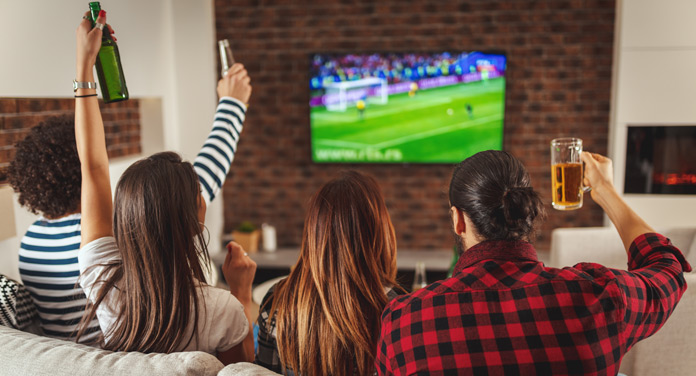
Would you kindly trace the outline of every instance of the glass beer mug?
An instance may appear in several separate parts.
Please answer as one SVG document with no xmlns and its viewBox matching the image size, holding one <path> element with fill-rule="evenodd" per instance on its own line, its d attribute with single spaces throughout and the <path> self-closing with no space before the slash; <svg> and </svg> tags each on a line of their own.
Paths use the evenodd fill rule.
<svg viewBox="0 0 696 376">
<path fill-rule="evenodd" d="M 581 208 L 583 204 L 583 194 L 590 189 L 583 186 L 583 165 L 580 157 L 583 149 L 582 140 L 578 138 L 559 138 L 551 141 L 551 168 L 552 190 L 552 205 L 554 209 L 561 210 L 573 210 Z"/>
</svg>

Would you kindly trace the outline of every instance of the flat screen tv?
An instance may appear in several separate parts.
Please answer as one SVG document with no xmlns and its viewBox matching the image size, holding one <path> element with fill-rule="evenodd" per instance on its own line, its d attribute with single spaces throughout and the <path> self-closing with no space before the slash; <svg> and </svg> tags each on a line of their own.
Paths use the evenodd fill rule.
<svg viewBox="0 0 696 376">
<path fill-rule="evenodd" d="M 448 51 L 436 53 L 385 53 L 317 54 L 311 55 L 310 70 L 310 112 L 312 157 L 314 162 L 323 163 L 456 163 L 480 151 L 492 149 L 501 150 L 503 142 L 506 58 L 504 54 L 476 52 Z"/>
</svg>

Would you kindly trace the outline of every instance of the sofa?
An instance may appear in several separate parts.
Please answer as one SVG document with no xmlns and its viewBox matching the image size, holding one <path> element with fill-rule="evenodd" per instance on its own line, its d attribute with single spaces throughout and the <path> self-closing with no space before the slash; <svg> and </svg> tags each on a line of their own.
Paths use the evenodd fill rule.
<svg viewBox="0 0 696 376">
<path fill-rule="evenodd" d="M 245 375 L 279 375 L 262 367 L 248 363 L 240 363 L 224 366 L 215 356 L 202 352 L 183 352 L 168 354 L 146 354 L 134 352 L 113 352 L 57 339 L 40 336 L 0 325 L 0 375 L 49 375 L 54 376 L 109 375 L 216 375 L 220 376 Z"/>
<path fill-rule="evenodd" d="M 647 376 L 696 375 L 696 272 L 691 272 L 684 275 L 688 287 L 672 315 L 660 330 L 652 336 L 638 343 L 623 357 L 620 372 L 629 376 Z M 596 262 L 611 268 L 627 269 L 627 257 L 620 238 L 614 227 L 597 227 L 595 228 L 567 228 L 553 230 L 549 266 L 557 267 L 570 266 L 580 262 Z M 696 267 L 696 228 L 668 228 L 657 231 L 667 237 L 681 250 L 692 267 Z"/>
</svg>

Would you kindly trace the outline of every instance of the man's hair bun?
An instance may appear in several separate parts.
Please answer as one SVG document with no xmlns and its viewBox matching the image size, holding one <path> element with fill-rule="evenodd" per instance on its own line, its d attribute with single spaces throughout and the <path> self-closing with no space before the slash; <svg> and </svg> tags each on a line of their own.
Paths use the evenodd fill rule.
<svg viewBox="0 0 696 376">
<path fill-rule="evenodd" d="M 451 204 L 468 215 L 474 224 L 479 234 L 487 240 L 529 240 L 533 237 L 536 221 L 545 215 L 543 203 L 539 195 L 531 187 L 529 175 L 521 162 L 507 152 L 490 150 L 478 153 L 456 166 L 451 181 L 449 194 Z"/>
</svg>

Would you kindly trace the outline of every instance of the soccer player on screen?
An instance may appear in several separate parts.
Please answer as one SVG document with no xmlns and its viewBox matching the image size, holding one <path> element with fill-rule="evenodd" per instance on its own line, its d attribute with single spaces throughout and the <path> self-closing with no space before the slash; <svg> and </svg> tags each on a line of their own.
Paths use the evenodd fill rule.
<svg viewBox="0 0 696 376">
<path fill-rule="evenodd" d="M 414 97 L 416 94 L 419 88 L 418 84 L 416 82 L 412 82 L 410 85 L 410 89 L 409 94 L 408 92 L 409 97 Z"/>
<path fill-rule="evenodd" d="M 359 115 L 359 118 L 362 122 L 364 119 L 364 115 L 366 107 L 366 103 L 365 100 L 361 99 L 356 102 L 356 107 L 358 111 Z"/>
</svg>

